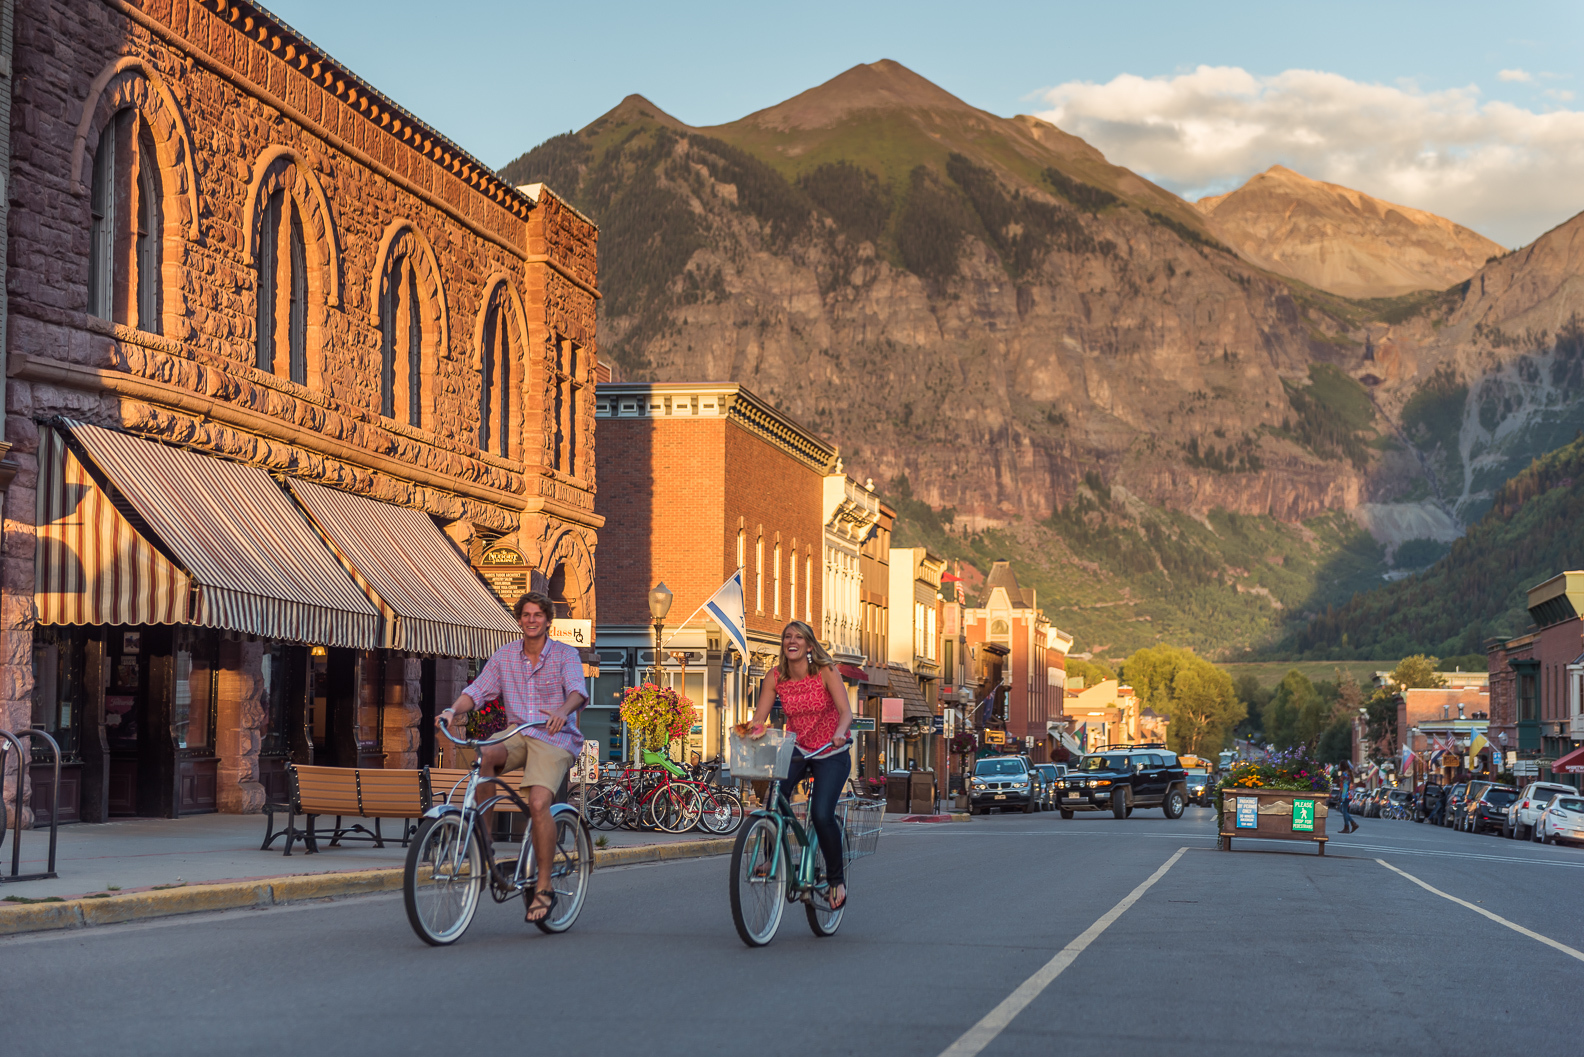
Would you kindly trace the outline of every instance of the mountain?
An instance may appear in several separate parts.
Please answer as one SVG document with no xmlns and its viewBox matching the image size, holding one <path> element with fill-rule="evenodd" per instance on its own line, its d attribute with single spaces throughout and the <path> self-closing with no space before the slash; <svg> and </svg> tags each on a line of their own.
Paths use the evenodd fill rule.
<svg viewBox="0 0 1584 1057">
<path fill-rule="evenodd" d="M 1163 640 L 1226 656 L 1263 644 L 1381 580 L 1400 551 L 1413 560 L 1456 537 L 1471 514 L 1447 497 L 1466 406 L 1490 372 L 1519 371 L 1530 346 L 1492 346 L 1472 306 L 1511 327 L 1557 287 L 1507 256 L 1459 287 L 1367 300 L 1344 299 L 1247 261 L 1224 242 L 1212 218 L 1052 125 L 1029 116 L 1003 118 L 971 106 L 892 61 L 858 66 L 785 102 L 724 125 L 695 129 L 634 94 L 578 132 L 547 140 L 502 170 L 515 183 L 545 181 L 600 224 L 602 356 L 634 379 L 730 379 L 749 385 L 840 445 L 850 473 L 874 480 L 907 514 L 897 542 L 924 542 L 980 567 L 1006 557 L 1056 621 L 1079 636 L 1079 652 L 1116 654 Z M 1506 458 L 1540 443 L 1541 431 L 1518 430 Z"/>
<path fill-rule="evenodd" d="M 1584 548 L 1584 436 L 1539 459 L 1499 488 L 1491 507 L 1446 556 L 1424 572 L 1358 596 L 1345 605 L 1328 609 L 1271 651 L 1282 658 L 1328 659 L 1398 657 L 1421 652 L 1442 657 L 1482 653 L 1486 637 L 1516 635 L 1531 623 L 1526 607 L 1526 590 L 1561 571 L 1577 567 Z"/>
<path fill-rule="evenodd" d="M 1504 248 L 1475 232 L 1431 213 L 1387 202 L 1339 185 L 1313 180 L 1277 164 L 1230 193 L 1199 199 L 1197 209 L 1207 217 L 1216 236 L 1259 267 L 1350 299 L 1392 297 L 1421 290 L 1443 290 L 1467 279 L 1490 258 L 1503 255 Z"/>
</svg>

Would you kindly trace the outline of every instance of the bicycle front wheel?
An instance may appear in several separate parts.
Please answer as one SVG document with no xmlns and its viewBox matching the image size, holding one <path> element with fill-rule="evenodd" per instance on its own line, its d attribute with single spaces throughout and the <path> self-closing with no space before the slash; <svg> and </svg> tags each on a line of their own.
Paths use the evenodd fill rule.
<svg viewBox="0 0 1584 1057">
<path fill-rule="evenodd" d="M 446 815 L 436 819 L 425 819 L 409 845 L 403 880 L 404 903 L 410 924 L 419 938 L 431 945 L 448 945 L 456 941 L 467 929 L 476 911 L 486 874 L 479 837 L 472 829 L 463 827 L 460 816 Z"/>
<path fill-rule="evenodd" d="M 555 907 L 547 917 L 534 923 L 544 932 L 553 934 L 566 931 L 575 923 L 586 895 L 593 859 L 593 851 L 588 830 L 579 824 L 576 811 L 567 805 L 557 805 L 552 814 L 556 829 L 556 844 L 551 872 L 553 889 L 556 893 Z M 525 874 L 532 875 L 537 873 L 531 839 L 524 843 L 522 854 L 528 861 L 522 869 Z M 530 884 L 524 894 L 525 904 L 532 899 L 535 884 Z"/>
<path fill-rule="evenodd" d="M 731 862 L 731 906 L 734 924 L 742 941 L 751 947 L 765 946 L 773 939 L 779 927 L 786 902 L 786 891 L 789 865 L 786 854 L 777 855 L 778 827 L 770 818 L 758 817 L 740 831 L 733 850 Z"/>
<path fill-rule="evenodd" d="M 699 824 L 701 829 L 714 834 L 724 836 L 732 834 L 741 824 L 743 813 L 742 805 L 735 795 L 725 790 L 706 788 L 701 795 L 702 809 Z"/>
</svg>

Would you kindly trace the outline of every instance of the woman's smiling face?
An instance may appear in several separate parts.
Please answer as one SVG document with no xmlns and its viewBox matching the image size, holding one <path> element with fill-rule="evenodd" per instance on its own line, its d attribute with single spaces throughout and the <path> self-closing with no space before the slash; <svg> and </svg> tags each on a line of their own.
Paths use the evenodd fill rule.
<svg viewBox="0 0 1584 1057">
<path fill-rule="evenodd" d="M 782 638 L 782 654 L 789 662 L 808 658 L 808 645 L 803 635 L 795 627 L 789 627 L 784 630 Z"/>
</svg>

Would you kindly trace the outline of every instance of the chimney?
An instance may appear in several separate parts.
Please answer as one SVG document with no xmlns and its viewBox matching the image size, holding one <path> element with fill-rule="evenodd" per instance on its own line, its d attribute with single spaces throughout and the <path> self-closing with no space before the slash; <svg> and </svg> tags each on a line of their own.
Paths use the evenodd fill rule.
<svg viewBox="0 0 1584 1057">
<path fill-rule="evenodd" d="M 1460 702 L 1457 707 L 1458 709 L 1458 717 L 1460 720 L 1465 718 L 1464 715 L 1465 705 Z"/>
</svg>

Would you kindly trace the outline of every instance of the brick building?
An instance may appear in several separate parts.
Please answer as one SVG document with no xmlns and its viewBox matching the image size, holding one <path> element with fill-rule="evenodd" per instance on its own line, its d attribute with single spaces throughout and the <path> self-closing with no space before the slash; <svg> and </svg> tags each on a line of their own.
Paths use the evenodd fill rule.
<svg viewBox="0 0 1584 1057">
<path fill-rule="evenodd" d="M 514 623 L 472 568 L 483 564 L 503 593 L 536 582 L 553 589 L 567 616 L 593 618 L 594 486 L 595 227 L 542 186 L 516 189 L 263 10 L 238 0 L 19 0 L 11 74 L 6 441 L 15 475 L 5 495 L 0 640 L 0 722 L 52 729 L 67 751 L 63 817 L 258 810 L 267 793 L 281 794 L 286 760 L 410 767 L 432 749 L 422 717 L 457 691 L 473 662 L 516 633 Z"/>
<path fill-rule="evenodd" d="M 1535 768 L 1531 773 L 1553 780 L 1577 783 L 1577 774 L 1551 774 L 1551 764 L 1575 750 L 1584 740 L 1584 615 L 1584 572 L 1568 570 L 1528 590 L 1527 604 L 1533 625 L 1523 634 L 1510 639 L 1492 641 L 1487 647 L 1490 719 L 1489 738 L 1502 749 L 1516 751 L 1516 758 Z"/>
<path fill-rule="evenodd" d="M 779 655 L 781 630 L 794 618 L 822 628 L 825 478 L 836 468 L 836 449 L 739 384 L 612 383 L 598 385 L 595 409 L 603 473 L 596 506 L 607 542 L 596 576 L 601 604 L 597 640 L 601 667 L 593 704 L 609 708 L 620 689 L 650 675 L 654 660 L 648 591 L 662 581 L 674 594 L 667 625 L 663 681 L 683 691 L 701 713 L 689 750 L 707 758 L 722 753 L 723 727 L 746 717 L 761 678 Z M 739 568 L 742 572 L 749 655 L 743 659 L 710 620 L 688 618 Z M 619 720 L 610 714 L 604 734 L 610 759 L 621 755 Z"/>
<path fill-rule="evenodd" d="M 968 609 L 964 615 L 966 641 L 977 660 L 980 685 L 974 718 L 981 731 L 994 730 L 1004 733 L 1007 751 L 1027 751 L 1034 762 L 1048 762 L 1060 736 L 1053 731 L 1064 726 L 1065 688 L 1065 657 L 1072 644 L 1071 636 L 1054 627 L 1036 606 L 1036 591 L 1022 588 L 1008 562 L 996 561 L 982 586 L 983 600 L 978 608 Z"/>
</svg>

